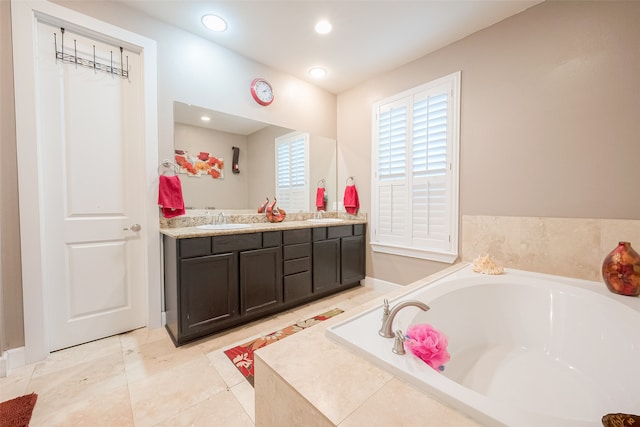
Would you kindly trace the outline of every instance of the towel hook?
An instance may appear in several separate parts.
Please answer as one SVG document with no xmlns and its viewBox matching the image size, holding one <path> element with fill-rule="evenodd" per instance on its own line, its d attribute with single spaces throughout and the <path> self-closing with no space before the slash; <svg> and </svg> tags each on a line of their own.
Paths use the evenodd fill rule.
<svg viewBox="0 0 640 427">
<path fill-rule="evenodd" d="M 323 178 L 318 181 L 317 185 L 319 188 L 321 184 L 323 189 L 324 188 L 326 187 L 326 180 Z"/>
<path fill-rule="evenodd" d="M 349 176 L 351 177 L 348 177 L 346 181 L 346 185 L 348 185 L 350 180 L 351 180 L 353 185 L 355 185 L 355 180 L 354 176 Z"/>
</svg>

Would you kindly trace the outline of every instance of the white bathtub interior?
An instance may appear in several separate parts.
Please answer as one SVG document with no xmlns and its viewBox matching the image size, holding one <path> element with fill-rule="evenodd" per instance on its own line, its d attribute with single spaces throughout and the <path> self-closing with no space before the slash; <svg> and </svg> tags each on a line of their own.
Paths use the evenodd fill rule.
<svg viewBox="0 0 640 427">
<path fill-rule="evenodd" d="M 640 299 L 611 294 L 602 283 L 506 269 L 505 274 L 497 276 L 478 275 L 467 266 L 391 301 L 391 306 L 408 299 L 417 299 L 428 304 L 431 310 L 424 312 L 414 307 L 403 308 L 395 319 L 393 327 L 404 331 L 412 324 L 428 323 L 448 336 L 451 358 L 443 373 L 437 372 L 411 354 L 399 355 L 392 353 L 393 338 L 381 338 L 377 332 L 381 324 L 382 304 L 327 329 L 329 337 L 486 425 L 551 426 L 601 426 L 601 416 L 613 412 L 640 413 Z"/>
</svg>

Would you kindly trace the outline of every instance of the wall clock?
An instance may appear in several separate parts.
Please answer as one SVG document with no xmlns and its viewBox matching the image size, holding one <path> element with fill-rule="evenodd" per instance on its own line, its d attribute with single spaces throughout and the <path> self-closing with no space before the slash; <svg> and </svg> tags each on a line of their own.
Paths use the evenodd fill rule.
<svg viewBox="0 0 640 427">
<path fill-rule="evenodd" d="M 270 84 L 264 79 L 260 78 L 255 78 L 252 82 L 250 87 L 251 93 L 255 101 L 259 104 L 264 106 L 268 106 L 272 103 L 274 99 L 273 90 Z"/>
</svg>

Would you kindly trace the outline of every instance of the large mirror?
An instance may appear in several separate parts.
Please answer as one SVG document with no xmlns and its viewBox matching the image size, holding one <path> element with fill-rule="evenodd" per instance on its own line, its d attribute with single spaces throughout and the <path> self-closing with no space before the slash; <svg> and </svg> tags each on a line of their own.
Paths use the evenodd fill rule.
<svg viewBox="0 0 640 427">
<path fill-rule="evenodd" d="M 306 136 L 302 130 L 289 129 L 175 101 L 174 106 L 174 148 L 178 156 L 182 155 L 192 161 L 180 171 L 184 201 L 187 208 L 200 209 L 255 210 L 263 203 L 267 196 L 271 201 L 276 194 L 276 139 L 300 133 Z M 308 135 L 308 167 L 304 198 L 309 211 L 316 211 L 317 187 L 323 187 L 326 195 L 326 211 L 337 211 L 337 174 L 336 143 L 335 139 L 314 135 Z M 237 152 L 237 174 L 234 170 L 233 160 Z M 179 156 L 177 163 L 184 162 Z M 278 206 L 286 209 L 279 201 Z"/>
</svg>

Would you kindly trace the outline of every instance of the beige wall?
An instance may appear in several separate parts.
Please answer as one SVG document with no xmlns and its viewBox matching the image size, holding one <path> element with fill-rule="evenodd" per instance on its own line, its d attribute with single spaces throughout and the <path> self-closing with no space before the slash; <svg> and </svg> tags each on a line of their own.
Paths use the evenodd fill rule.
<svg viewBox="0 0 640 427">
<path fill-rule="evenodd" d="M 362 209 L 370 212 L 371 103 L 461 69 L 461 148 L 460 215 L 489 215 L 527 217 L 640 219 L 640 200 L 637 189 L 640 182 L 640 28 L 640 2 L 582 2 L 548 1 L 404 66 L 368 81 L 338 96 L 339 183 L 352 174 L 358 178 Z M 435 263 L 368 252 L 366 275 L 398 283 L 409 283 L 445 266 Z"/>
<path fill-rule="evenodd" d="M 17 172 L 15 112 L 13 88 L 13 64 L 11 52 L 11 32 L 10 1 L 0 1 L 0 51 L 3 57 L 0 63 L 0 131 L 0 302 L 2 305 L 0 323 L 0 356 L 5 349 L 20 347 L 24 345 L 21 270 Z"/>
</svg>

